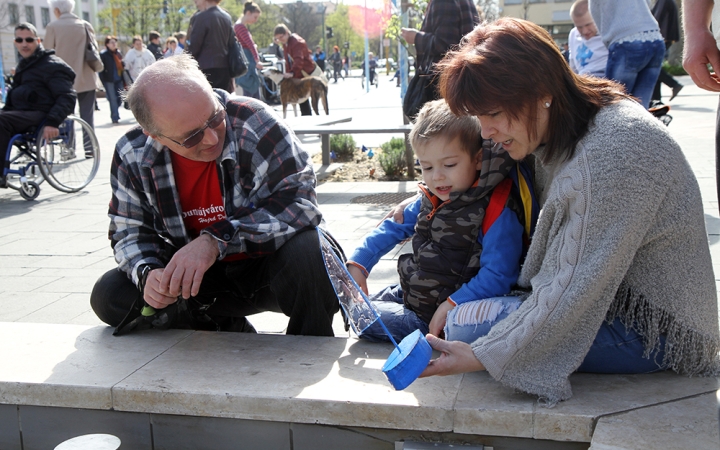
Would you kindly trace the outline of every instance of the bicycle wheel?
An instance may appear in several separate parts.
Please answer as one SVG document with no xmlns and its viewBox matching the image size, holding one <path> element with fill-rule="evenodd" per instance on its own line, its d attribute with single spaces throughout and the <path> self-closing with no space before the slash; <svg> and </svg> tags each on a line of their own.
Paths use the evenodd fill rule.
<svg viewBox="0 0 720 450">
<path fill-rule="evenodd" d="M 59 127 L 60 136 L 48 141 L 42 138 L 43 129 L 39 129 L 36 141 L 36 151 L 41 172 L 51 186 L 62 192 L 70 193 L 79 191 L 90 183 L 98 171 L 100 156 L 99 146 L 95 135 L 92 129 L 85 121 L 75 116 L 69 116 Z"/>
<path fill-rule="evenodd" d="M 28 145 L 23 142 L 13 145 L 8 162 L 10 170 L 20 170 L 25 167 L 25 175 L 28 181 L 32 181 L 39 185 L 44 181 L 44 178 L 34 156 L 28 149 Z M 20 174 L 9 173 L 6 178 L 8 186 L 16 190 L 20 189 L 22 185 Z"/>
</svg>

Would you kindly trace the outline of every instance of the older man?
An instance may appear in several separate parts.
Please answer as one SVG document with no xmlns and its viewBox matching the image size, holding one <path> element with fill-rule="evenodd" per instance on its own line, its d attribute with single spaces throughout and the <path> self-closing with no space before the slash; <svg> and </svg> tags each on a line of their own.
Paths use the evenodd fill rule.
<svg viewBox="0 0 720 450">
<path fill-rule="evenodd" d="M 122 332 L 138 323 L 151 321 L 154 326 L 236 331 L 253 331 L 245 316 L 264 311 L 281 312 L 290 317 L 287 334 L 332 335 L 332 317 L 338 310 L 338 302 L 325 271 L 316 228 L 322 221 L 314 190 L 315 176 L 307 153 L 300 148 L 297 138 L 268 106 L 253 99 L 232 96 L 223 90 L 214 90 L 189 54 L 161 60 L 144 70 L 130 89 L 127 99 L 140 127 L 129 131 L 116 145 L 111 171 L 110 238 L 119 267 L 105 274 L 96 284 L 90 301 L 99 318 Z M 154 315 L 142 320 L 141 312 Z"/>
<path fill-rule="evenodd" d="M 95 40 L 94 29 L 90 23 L 81 19 L 72 12 L 75 6 L 75 0 L 49 0 L 50 7 L 56 19 L 49 23 L 46 27 L 46 32 L 43 45 L 48 49 L 54 49 L 56 54 L 72 68 L 76 75 L 74 88 L 77 93 L 77 102 L 79 106 L 80 117 L 94 128 L 94 110 L 96 94 L 96 73 L 84 60 L 87 37 L 89 33 L 90 39 Z"/>
<path fill-rule="evenodd" d="M 23 132 L 45 120 L 44 139 L 54 139 L 59 133 L 58 127 L 75 108 L 76 96 L 73 86 L 75 75 L 72 69 L 51 50 L 45 50 L 40 43 L 36 29 L 31 23 L 21 23 L 15 26 L 14 46 L 22 58 L 17 67 L 12 86 L 7 95 L 6 102 L 0 114 L 0 169 L 6 167 L 6 151 L 11 138 L 15 134 Z M 5 187 L 7 181 L 0 170 L 0 187 Z"/>
</svg>

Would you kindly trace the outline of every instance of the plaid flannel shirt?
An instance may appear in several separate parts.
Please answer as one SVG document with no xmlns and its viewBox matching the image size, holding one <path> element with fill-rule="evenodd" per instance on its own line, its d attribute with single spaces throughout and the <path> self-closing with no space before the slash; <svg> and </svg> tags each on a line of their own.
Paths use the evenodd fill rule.
<svg viewBox="0 0 720 450">
<path fill-rule="evenodd" d="M 227 108 L 226 131 L 224 148 L 217 166 L 227 219 L 216 222 L 201 231 L 217 240 L 221 259 L 229 254 L 244 253 L 256 257 L 272 254 L 299 231 L 317 226 L 323 220 L 317 205 L 315 190 L 316 178 L 308 155 L 301 147 L 297 138 L 269 107 L 253 99 L 231 96 L 223 91 L 214 91 Z M 148 136 L 139 127 L 130 131 L 117 142 L 113 158 L 111 172 L 112 198 L 109 207 L 110 226 L 109 237 L 119 267 L 138 285 L 138 269 L 145 265 L 164 267 L 176 251 L 191 241 L 183 222 L 169 150 Z"/>
<path fill-rule="evenodd" d="M 471 0 L 432 0 L 427 7 L 427 11 L 420 30 L 415 37 L 415 45 L 418 55 L 416 67 L 426 71 L 431 65 L 440 61 L 447 51 L 454 47 L 459 45 L 461 38 L 472 30 L 480 21 L 476 6 Z"/>
</svg>

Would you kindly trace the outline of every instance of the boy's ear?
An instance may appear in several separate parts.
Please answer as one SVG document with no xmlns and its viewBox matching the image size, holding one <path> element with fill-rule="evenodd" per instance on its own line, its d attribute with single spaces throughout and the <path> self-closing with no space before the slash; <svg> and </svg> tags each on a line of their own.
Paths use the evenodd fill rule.
<svg viewBox="0 0 720 450">
<path fill-rule="evenodd" d="M 476 153 L 474 157 L 474 162 L 476 169 L 476 170 L 480 171 L 482 168 L 482 154 L 483 154 L 482 150 Z"/>
</svg>

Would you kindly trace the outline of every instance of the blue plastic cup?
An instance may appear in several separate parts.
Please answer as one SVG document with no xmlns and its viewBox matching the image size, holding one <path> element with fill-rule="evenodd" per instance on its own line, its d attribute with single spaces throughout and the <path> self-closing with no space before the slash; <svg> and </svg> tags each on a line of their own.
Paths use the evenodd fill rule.
<svg viewBox="0 0 720 450">
<path fill-rule="evenodd" d="M 404 338 L 391 354 L 384 365 L 382 370 L 393 387 L 397 390 L 403 390 L 416 380 L 427 366 L 431 358 L 432 349 L 424 335 L 419 330 L 415 330 L 414 332 Z"/>
</svg>

